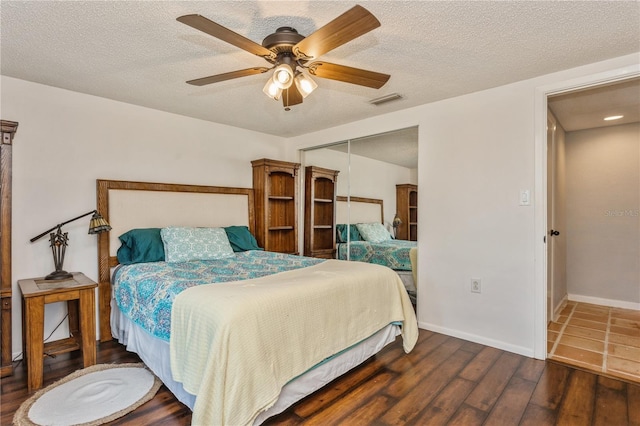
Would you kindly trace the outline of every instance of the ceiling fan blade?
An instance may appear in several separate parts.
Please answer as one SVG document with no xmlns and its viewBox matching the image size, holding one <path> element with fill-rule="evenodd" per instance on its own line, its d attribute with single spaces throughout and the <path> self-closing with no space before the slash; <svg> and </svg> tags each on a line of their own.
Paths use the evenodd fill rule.
<svg viewBox="0 0 640 426">
<path fill-rule="evenodd" d="M 188 81 L 186 83 L 197 86 L 202 86 L 231 79 L 263 73 L 269 71 L 270 68 L 262 67 L 256 67 L 215 75 L 201 78 Z"/>
<path fill-rule="evenodd" d="M 214 22 L 198 14 L 191 14 L 182 16 L 177 18 L 178 21 L 226 42 L 258 56 L 275 60 L 276 56 L 273 52 L 267 49 L 261 45 Z"/>
<path fill-rule="evenodd" d="M 345 66 L 326 62 L 317 61 L 309 64 L 308 71 L 315 76 L 349 83 L 379 89 L 389 80 L 390 75 L 362 69 Z"/>
<path fill-rule="evenodd" d="M 300 93 L 295 84 L 289 87 L 289 88 L 284 90 L 282 94 L 283 105 L 285 109 L 293 105 L 301 104 L 303 101 L 303 97 Z"/>
<path fill-rule="evenodd" d="M 316 58 L 380 26 L 378 19 L 362 6 L 357 5 L 297 43 L 293 48 L 293 52 L 298 59 L 309 60 Z"/>
</svg>

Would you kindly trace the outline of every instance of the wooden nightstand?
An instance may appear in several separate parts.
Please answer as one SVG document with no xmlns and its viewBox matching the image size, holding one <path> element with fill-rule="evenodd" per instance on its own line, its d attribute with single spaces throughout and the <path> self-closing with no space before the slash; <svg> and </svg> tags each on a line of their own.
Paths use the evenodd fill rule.
<svg viewBox="0 0 640 426">
<path fill-rule="evenodd" d="M 42 278 L 24 279 L 18 281 L 22 294 L 23 300 L 22 318 L 23 322 L 23 355 L 27 362 L 29 392 L 41 388 L 43 383 L 43 359 L 45 355 L 54 355 L 80 349 L 82 351 L 84 368 L 96 364 L 95 289 L 98 285 L 81 273 L 73 273 L 73 278 L 66 280 L 46 280 Z M 44 304 L 67 301 L 70 337 L 44 344 Z"/>
</svg>

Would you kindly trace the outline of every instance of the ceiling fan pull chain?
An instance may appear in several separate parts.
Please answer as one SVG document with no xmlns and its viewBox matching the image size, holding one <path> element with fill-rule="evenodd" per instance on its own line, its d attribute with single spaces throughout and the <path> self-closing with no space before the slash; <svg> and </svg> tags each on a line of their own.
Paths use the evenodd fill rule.
<svg viewBox="0 0 640 426">
<path fill-rule="evenodd" d="M 288 89 L 287 88 L 285 95 L 287 99 L 286 105 L 284 109 L 285 111 L 289 111 L 292 109 L 289 106 L 289 94 L 290 90 Z"/>
</svg>

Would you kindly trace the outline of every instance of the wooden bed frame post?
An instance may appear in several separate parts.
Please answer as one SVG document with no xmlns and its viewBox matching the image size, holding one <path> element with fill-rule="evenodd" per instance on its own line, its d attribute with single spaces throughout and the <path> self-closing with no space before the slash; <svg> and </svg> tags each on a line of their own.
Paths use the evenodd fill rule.
<svg viewBox="0 0 640 426">
<path fill-rule="evenodd" d="M 99 328 L 100 342 L 112 340 L 110 322 L 110 303 L 111 295 L 109 255 L 109 232 L 98 233 L 98 299 L 99 321 Z M 106 221 L 109 222 L 108 181 L 102 180 L 96 180 L 97 209 Z M 103 255 L 107 252 L 107 256 Z"/>
</svg>

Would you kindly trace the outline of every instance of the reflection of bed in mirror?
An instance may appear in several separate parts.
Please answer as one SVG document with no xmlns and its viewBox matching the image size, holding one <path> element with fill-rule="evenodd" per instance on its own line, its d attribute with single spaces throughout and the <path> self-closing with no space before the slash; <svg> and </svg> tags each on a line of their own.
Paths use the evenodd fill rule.
<svg viewBox="0 0 640 426">
<path fill-rule="evenodd" d="M 103 342 L 114 337 L 142 359 L 180 401 L 193 409 L 193 424 L 231 424 L 260 423 L 368 359 L 403 333 L 405 350 L 410 350 L 417 338 L 417 324 L 409 299 L 396 276 L 382 268 L 357 268 L 344 262 L 309 258 L 249 249 L 236 251 L 221 259 L 178 262 L 141 260 L 124 265 L 118 263 L 119 236 L 131 230 L 170 227 L 237 227 L 255 230 L 253 189 L 99 180 L 97 184 L 98 207 L 112 226 L 112 232 L 99 235 L 99 269 L 100 337 Z M 352 312 L 377 311 L 375 316 L 356 326 Z M 290 365 L 304 368 L 284 379 L 272 371 L 288 371 Z M 382 274 L 384 284 L 374 283 L 376 292 L 367 291 L 369 282 Z M 217 345 L 217 337 L 225 328 L 230 330 L 222 346 Z M 356 330 L 357 337 L 337 337 L 348 329 Z M 223 311 L 230 313 L 233 319 L 218 323 Z M 260 368 L 264 358 L 274 368 Z M 374 292 L 387 294 L 378 302 Z M 299 264 L 298 269 L 285 267 L 292 262 Z M 328 294 L 338 294 L 339 300 L 330 299 Z M 257 343 L 261 351 L 250 350 Z M 326 314 L 338 310 L 340 315 Z"/>
<path fill-rule="evenodd" d="M 417 251 L 417 241 L 395 240 L 390 232 L 388 238 L 383 240 L 369 241 L 358 232 L 357 224 L 364 224 L 377 223 L 385 225 L 383 216 L 384 212 L 383 200 L 378 199 L 352 196 L 348 198 L 344 196 L 338 196 L 336 210 L 336 255 L 337 259 L 379 264 L 389 267 L 399 275 L 413 302 L 415 303 L 416 289 L 411 252 Z M 349 228 L 348 223 L 352 224 Z"/>
</svg>

